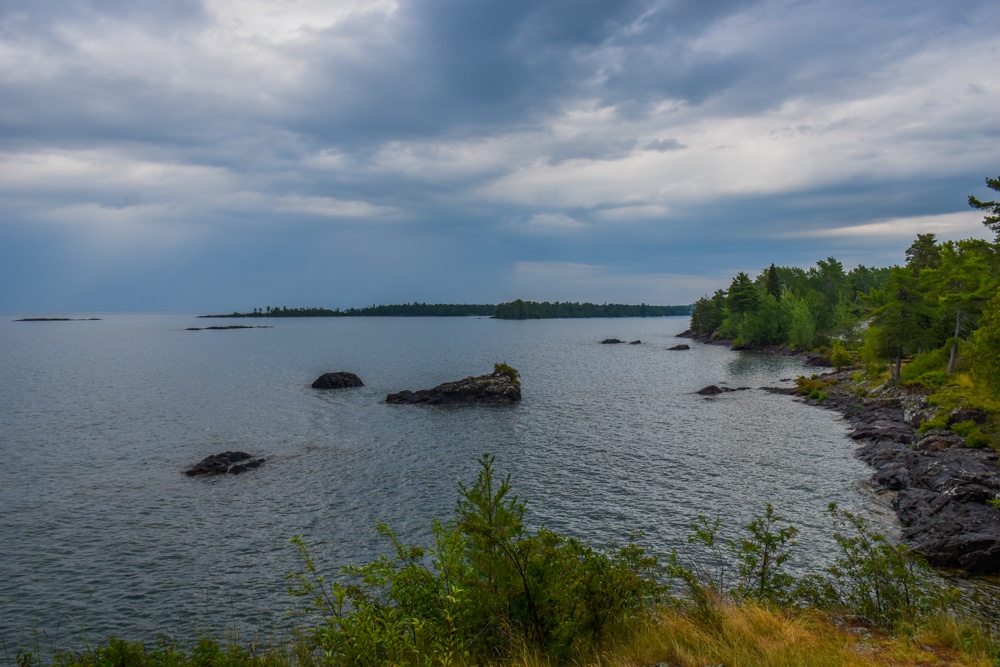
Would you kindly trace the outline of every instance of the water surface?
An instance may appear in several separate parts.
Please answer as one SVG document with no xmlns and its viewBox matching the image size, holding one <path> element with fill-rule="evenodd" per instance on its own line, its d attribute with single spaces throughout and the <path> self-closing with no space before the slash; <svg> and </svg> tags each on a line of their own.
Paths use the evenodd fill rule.
<svg viewBox="0 0 1000 667">
<path fill-rule="evenodd" d="M 365 318 L 261 320 L 274 328 L 220 331 L 184 331 L 207 322 L 184 315 L 103 315 L 101 321 L 0 322 L 0 601 L 0 641 L 9 648 L 34 642 L 63 646 L 83 634 L 94 642 L 113 634 L 133 639 L 232 628 L 246 636 L 280 627 L 290 606 L 283 575 L 299 566 L 288 538 L 301 534 L 312 544 L 325 568 L 366 560 L 384 549 L 372 529 L 377 519 L 387 522 L 407 540 L 426 542 L 431 516 L 446 517 L 454 507 L 457 482 L 473 482 L 480 454 L 490 452 L 529 504 L 531 522 L 597 542 L 624 541 L 635 530 L 645 530 L 645 543 L 661 553 L 683 548 L 688 524 L 699 514 L 724 517 L 731 526 L 744 524 L 768 502 L 803 530 L 801 567 L 817 567 L 829 552 L 831 527 L 822 512 L 832 500 L 891 527 L 890 513 L 864 483 L 871 471 L 850 456 L 854 447 L 837 415 L 754 389 L 705 398 L 693 392 L 709 384 L 760 388 L 804 372 L 799 361 L 694 344 L 689 351 L 669 351 L 687 318 L 509 321 L 480 318 Z M 489 372 L 495 362 L 508 362 L 522 373 L 523 402 L 511 408 L 453 408 L 385 405 L 385 394 Z M 263 468 L 238 476 L 187 478 L 181 471 L 209 454 L 237 449 L 268 458 Z M 308 386 L 323 371 L 355 371 L 367 385 L 354 390 L 316 391 Z M 642 341 L 642 345 L 599 345 L 608 337 Z"/>
</svg>

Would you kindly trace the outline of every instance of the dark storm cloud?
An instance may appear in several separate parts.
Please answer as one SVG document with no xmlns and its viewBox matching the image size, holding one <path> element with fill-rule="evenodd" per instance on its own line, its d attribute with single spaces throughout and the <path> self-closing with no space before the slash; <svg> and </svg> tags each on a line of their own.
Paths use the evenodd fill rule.
<svg viewBox="0 0 1000 667">
<path fill-rule="evenodd" d="M 249 0 L 0 2 L 0 283 L 24 286 L 0 302 L 0 310 L 36 303 L 134 307 L 137 293 L 175 309 L 208 291 L 231 303 L 243 292 L 289 305 L 365 305 L 373 300 L 495 300 L 515 297 L 527 284 L 547 298 L 611 298 L 611 292 L 581 297 L 572 290 L 608 287 L 618 298 L 649 302 L 690 301 L 711 280 L 727 281 L 731 270 L 816 260 L 837 251 L 857 260 L 890 257 L 901 242 L 878 221 L 897 220 L 904 236 L 929 219 L 963 210 L 965 197 L 998 169 L 1000 16 L 994 1 L 724 1 L 416 0 L 385 3 Z"/>
</svg>

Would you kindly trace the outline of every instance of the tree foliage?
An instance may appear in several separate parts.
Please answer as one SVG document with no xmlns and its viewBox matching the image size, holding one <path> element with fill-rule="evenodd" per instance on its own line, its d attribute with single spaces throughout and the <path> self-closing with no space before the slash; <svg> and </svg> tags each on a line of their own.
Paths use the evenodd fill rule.
<svg viewBox="0 0 1000 667">
<path fill-rule="evenodd" d="M 1000 241 L 1000 201 L 984 201 L 980 200 L 973 195 L 969 195 L 968 200 L 969 206 L 987 212 L 982 222 L 997 235 L 997 240 Z M 992 178 L 986 177 L 986 183 L 987 187 L 995 191 L 1000 192 L 1000 177 L 996 178 Z"/>
</svg>

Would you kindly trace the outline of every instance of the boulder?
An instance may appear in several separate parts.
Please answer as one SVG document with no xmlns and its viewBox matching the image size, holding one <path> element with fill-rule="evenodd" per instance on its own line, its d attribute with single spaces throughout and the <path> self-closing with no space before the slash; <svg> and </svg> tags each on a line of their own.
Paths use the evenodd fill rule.
<svg viewBox="0 0 1000 667">
<path fill-rule="evenodd" d="M 348 372 L 329 372 L 323 374 L 312 383 L 311 387 L 315 389 L 330 389 L 360 387 L 364 386 L 363 382 L 356 374 Z"/>
<path fill-rule="evenodd" d="M 247 453 L 239 451 L 227 451 L 219 454 L 209 456 L 185 471 L 186 476 L 198 476 L 227 474 L 238 474 L 258 467 L 266 461 L 262 458 L 257 458 Z"/>
<path fill-rule="evenodd" d="M 489 375 L 475 376 L 456 381 L 444 383 L 431 389 L 413 391 L 407 390 L 387 395 L 386 402 L 390 404 L 459 405 L 486 405 L 490 406 L 511 405 L 521 400 L 520 384 L 506 373 L 495 373 Z"/>
<path fill-rule="evenodd" d="M 673 351 L 679 351 L 688 350 L 690 349 L 689 345 L 685 344 L 679 344 L 668 348 L 668 350 Z"/>
<path fill-rule="evenodd" d="M 635 345 L 641 344 L 641 340 L 634 340 L 636 341 L 632 341 L 628 344 Z"/>
<path fill-rule="evenodd" d="M 603 340 L 599 343 L 604 344 L 623 344 L 625 341 L 615 338 L 610 338 L 608 339 Z"/>
</svg>

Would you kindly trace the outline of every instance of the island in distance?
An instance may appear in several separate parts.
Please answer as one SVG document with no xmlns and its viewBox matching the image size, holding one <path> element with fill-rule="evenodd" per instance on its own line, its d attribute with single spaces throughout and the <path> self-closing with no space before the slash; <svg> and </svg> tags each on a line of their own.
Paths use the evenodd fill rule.
<svg viewBox="0 0 1000 667">
<path fill-rule="evenodd" d="M 497 305 L 483 304 L 432 304 L 420 303 L 370 306 L 362 308 L 334 309 L 315 307 L 299 308 L 273 307 L 255 308 L 250 312 L 235 312 L 228 314 L 201 315 L 200 318 L 275 318 L 298 317 L 408 317 L 421 316 L 462 317 L 474 316 L 513 320 L 537 319 L 690 316 L 693 305 L 664 306 L 557 302 L 539 302 L 516 300 Z"/>
</svg>

